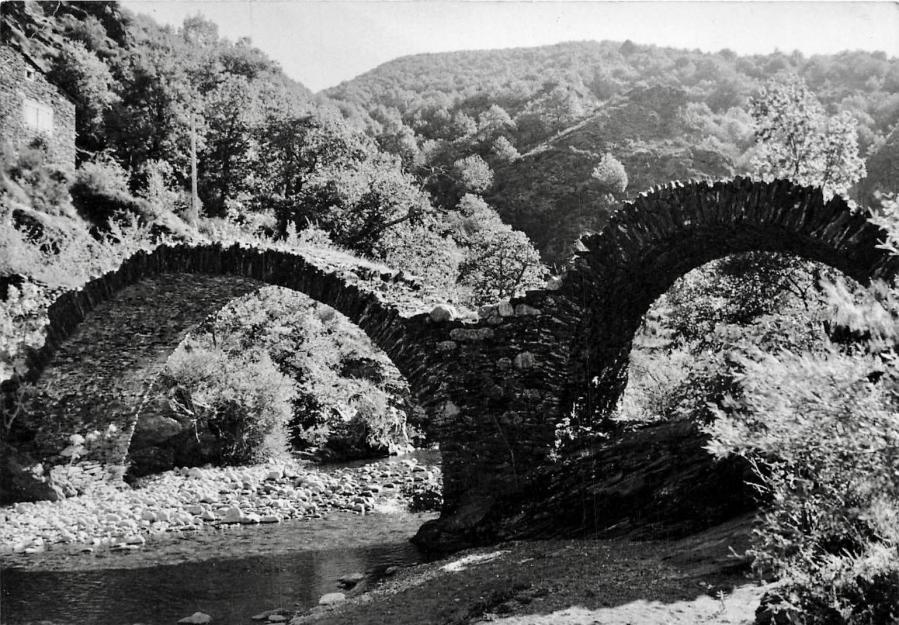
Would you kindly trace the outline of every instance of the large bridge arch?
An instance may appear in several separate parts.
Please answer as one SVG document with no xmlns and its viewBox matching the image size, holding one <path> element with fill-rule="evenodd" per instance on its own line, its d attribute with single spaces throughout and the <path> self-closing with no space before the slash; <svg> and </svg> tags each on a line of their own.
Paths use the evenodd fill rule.
<svg viewBox="0 0 899 625">
<path fill-rule="evenodd" d="M 528 364 L 513 376 L 518 383 L 517 398 L 529 392 L 540 401 L 514 411 L 504 407 L 478 422 L 478 432 L 467 433 L 467 439 L 483 441 L 470 449 L 462 448 L 455 455 L 467 461 L 454 471 L 472 485 L 457 496 L 441 518 L 421 528 L 418 539 L 425 544 L 478 541 L 497 532 L 514 536 L 514 525 L 529 522 L 521 502 L 533 502 L 544 526 L 567 515 L 597 520 L 603 517 L 602 505 L 616 506 L 615 486 L 609 499 L 603 499 L 602 477 L 594 473 L 600 465 L 589 453 L 560 457 L 556 426 L 591 425 L 613 410 L 627 382 L 627 369 L 633 337 L 650 305 L 680 277 L 699 266 L 731 254 L 750 251 L 782 252 L 829 265 L 862 283 L 897 274 L 899 260 L 878 246 L 887 234 L 837 196 L 826 202 L 820 189 L 803 187 L 781 180 L 764 182 L 738 177 L 732 181 L 675 183 L 644 193 L 612 214 L 606 227 L 597 234 L 585 236 L 571 266 L 556 289 L 533 291 L 511 302 L 509 308 L 536 310 L 532 325 L 517 319 L 510 339 L 529 354 Z M 654 488 L 649 480 L 637 491 L 640 497 L 675 497 L 660 480 Z M 490 471 L 506 488 L 479 488 L 478 475 Z M 470 421 L 477 404 L 471 401 L 456 418 L 457 426 Z M 650 464 L 667 453 L 661 448 L 641 450 Z M 572 492 L 559 495 L 546 484 L 566 483 Z M 502 374 L 487 364 L 480 375 L 501 380 Z M 689 448 L 702 449 L 702 442 L 688 437 Z M 565 481 L 565 472 L 588 479 Z M 505 451 L 501 442 L 512 442 Z"/>
<path fill-rule="evenodd" d="M 711 261 L 739 252 L 764 251 L 784 253 L 829 265 L 861 283 L 896 274 L 899 260 L 878 246 L 886 234 L 838 195 L 825 202 L 821 189 L 801 186 L 785 180 L 762 182 L 739 177 L 731 181 L 676 183 L 645 193 L 612 214 L 608 225 L 598 234 L 586 236 L 564 283 L 564 291 L 583 311 L 571 348 L 571 394 L 585 416 L 601 417 L 614 408 L 626 384 L 628 357 L 636 330 L 650 305 L 686 273 Z"/>
<path fill-rule="evenodd" d="M 147 395 L 170 353 L 193 327 L 234 299 L 271 284 L 295 290 L 340 312 L 360 328 L 382 349 L 407 379 L 414 395 L 426 408 L 439 393 L 426 346 L 433 328 L 427 321 L 428 296 L 415 280 L 393 270 L 336 253 L 311 254 L 220 245 L 177 245 L 134 254 L 117 269 L 91 281 L 82 288 L 62 294 L 49 308 L 45 346 L 33 354 L 25 379 L 35 384 L 36 394 L 29 401 L 30 414 L 14 425 L 17 447 L 35 459 L 52 464 L 66 461 L 58 456 L 72 434 L 115 427 L 117 432 L 105 446 L 94 446 L 92 459 L 107 464 L 123 464 L 128 451 L 131 436 Z"/>
</svg>

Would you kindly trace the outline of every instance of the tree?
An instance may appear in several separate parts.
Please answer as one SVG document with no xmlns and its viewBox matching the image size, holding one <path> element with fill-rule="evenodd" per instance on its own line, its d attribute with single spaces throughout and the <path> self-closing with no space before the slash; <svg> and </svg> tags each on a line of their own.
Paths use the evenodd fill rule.
<svg viewBox="0 0 899 625">
<path fill-rule="evenodd" d="M 509 139 L 504 136 L 499 136 L 494 141 L 491 147 L 491 150 L 493 154 L 500 163 L 507 163 L 512 161 L 520 156 L 519 152 L 509 140 Z"/>
<path fill-rule="evenodd" d="M 131 170 L 135 170 L 148 160 L 164 160 L 172 164 L 179 171 L 188 172 L 189 110 L 198 97 L 191 85 L 183 64 L 164 40 L 134 51 L 128 59 L 119 100 L 112 108 L 107 124 L 109 140 L 121 163 Z"/>
<path fill-rule="evenodd" d="M 628 179 L 624 166 L 615 158 L 610 153 L 606 153 L 591 173 L 591 177 L 599 183 L 604 190 L 610 193 L 617 194 L 623 193 L 627 187 Z"/>
<path fill-rule="evenodd" d="M 789 178 L 800 184 L 822 186 L 828 196 L 834 193 L 845 194 L 849 187 L 865 175 L 864 161 L 859 157 L 856 133 L 857 121 L 847 112 L 828 118 L 820 103 L 801 79 L 793 75 L 784 75 L 771 80 L 751 102 L 751 112 L 755 125 L 758 153 L 752 163 L 758 175 L 766 179 L 777 178 Z"/>
<path fill-rule="evenodd" d="M 419 147 L 413 130 L 404 123 L 397 109 L 388 109 L 380 105 L 371 114 L 372 119 L 377 122 L 380 127 L 373 134 L 378 145 L 382 150 L 400 157 L 404 167 L 411 169 L 419 156 Z"/>
<path fill-rule="evenodd" d="M 218 43 L 219 39 L 218 25 L 202 16 L 199 12 L 198 14 L 185 18 L 182 23 L 181 34 L 185 42 L 196 47 L 211 47 Z"/>
<path fill-rule="evenodd" d="M 585 92 L 587 88 L 578 88 L 571 84 L 547 82 L 544 86 L 541 95 L 529 102 L 526 111 L 537 115 L 553 130 L 558 130 L 574 122 L 585 115 L 587 111 L 588 98 Z"/>
<path fill-rule="evenodd" d="M 377 160 L 371 160 L 355 171 L 349 173 L 348 180 L 352 183 L 346 189 L 344 210 L 335 212 L 328 220 L 336 242 L 368 256 L 383 257 L 380 241 L 388 230 L 421 225 L 424 215 L 432 210 L 427 197 L 417 186 L 411 176 L 402 172 L 392 164 Z M 355 191 L 352 182 L 357 184 Z"/>
<path fill-rule="evenodd" d="M 371 141 L 339 120 L 308 116 L 300 118 L 269 119 L 263 126 L 259 136 L 259 151 L 267 156 L 260 160 L 257 176 L 259 184 L 254 203 L 259 209 L 274 207 L 278 218 L 280 234 L 285 234 L 290 223 L 298 230 L 311 223 L 326 231 L 335 243 L 361 254 L 384 260 L 391 259 L 402 264 L 402 268 L 420 275 L 437 276 L 446 266 L 451 276 L 455 276 L 453 251 L 435 241 L 434 210 L 426 194 L 411 175 L 403 171 L 396 158 L 379 153 Z M 417 261 L 412 248 L 423 253 Z M 426 251 L 416 237 L 428 243 Z"/>
<path fill-rule="evenodd" d="M 477 130 L 477 122 L 464 112 L 458 111 L 453 114 L 450 129 L 451 127 L 451 138 L 462 138 L 474 134 Z"/>
<path fill-rule="evenodd" d="M 468 192 L 481 193 L 489 188 L 493 183 L 493 173 L 490 167 L 480 156 L 475 154 L 455 161 L 453 165 L 454 172 L 462 188 Z"/>
<path fill-rule="evenodd" d="M 515 128 L 515 123 L 506 110 L 495 104 L 491 104 L 489 108 L 478 116 L 478 133 L 483 140 L 489 140 L 504 132 Z"/>
<path fill-rule="evenodd" d="M 205 146 L 200 158 L 200 194 L 204 206 L 211 215 L 224 215 L 228 201 L 236 197 L 240 192 L 250 190 L 253 181 L 251 176 L 256 156 L 253 133 L 260 117 L 257 89 L 243 76 L 226 74 L 215 88 L 203 99 L 203 117 L 206 129 Z"/>
<path fill-rule="evenodd" d="M 459 284 L 471 291 L 474 304 L 481 305 L 517 295 L 528 288 L 536 288 L 543 284 L 544 267 L 537 252 L 525 234 L 502 222 L 495 210 L 477 196 L 466 194 L 460 201 L 453 225 L 453 236 L 462 249 L 465 256 L 459 266 Z"/>
<path fill-rule="evenodd" d="M 114 90 L 118 86 L 107 65 L 103 62 L 81 42 L 74 41 L 64 44 L 52 67 L 48 78 L 74 97 L 76 102 L 76 139 L 79 147 L 94 152 L 102 150 L 106 146 L 105 116 L 113 104 L 120 100 Z"/>
<path fill-rule="evenodd" d="M 338 195 L 335 181 L 331 179 L 339 172 L 357 168 L 374 149 L 370 142 L 361 134 L 353 132 L 343 123 L 311 115 L 297 116 L 272 117 L 260 126 L 257 137 L 259 153 L 265 156 L 258 161 L 257 184 L 254 200 L 257 209 L 273 208 L 277 212 L 280 235 L 291 222 L 298 229 L 304 228 L 309 222 L 316 223 L 324 222 L 331 208 L 342 205 L 343 201 Z"/>
</svg>

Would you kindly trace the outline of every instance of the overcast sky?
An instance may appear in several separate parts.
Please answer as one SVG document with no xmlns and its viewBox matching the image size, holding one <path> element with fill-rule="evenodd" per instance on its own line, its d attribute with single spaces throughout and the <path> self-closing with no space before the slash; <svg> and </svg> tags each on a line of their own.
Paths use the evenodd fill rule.
<svg viewBox="0 0 899 625">
<path fill-rule="evenodd" d="M 881 50 L 892 56 L 899 56 L 899 4 L 891 2 L 719 2 L 485 1 L 481 0 L 357 1 L 330 0 L 285 2 L 254 0 L 127 0 L 122 3 L 131 10 L 152 16 L 157 22 L 180 25 L 185 16 L 201 13 L 218 24 L 220 34 L 232 40 L 245 36 L 281 64 L 287 74 L 315 91 L 335 85 L 400 56 L 427 52 L 531 46 L 578 40 L 614 40 L 713 51 L 728 48 L 740 53 L 792 52 L 795 48 L 807 55 L 851 49 Z"/>
</svg>

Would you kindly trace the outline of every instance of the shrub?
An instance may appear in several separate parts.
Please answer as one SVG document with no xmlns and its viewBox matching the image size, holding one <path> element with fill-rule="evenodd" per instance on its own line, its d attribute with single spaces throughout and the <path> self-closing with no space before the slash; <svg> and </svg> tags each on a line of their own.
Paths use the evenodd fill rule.
<svg viewBox="0 0 899 625">
<path fill-rule="evenodd" d="M 189 199 L 183 191 L 179 190 L 174 178 L 174 169 L 166 160 L 149 160 L 141 165 L 139 172 L 142 184 L 137 194 L 148 202 L 154 213 L 158 214 L 168 211 L 174 211 L 183 214 L 187 206 Z"/>
<path fill-rule="evenodd" d="M 314 302 L 301 294 L 277 287 L 266 287 L 254 294 L 234 301 L 202 325 L 192 336 L 193 344 L 208 350 L 220 350 L 228 360 L 240 359 L 249 349 L 266 352 L 281 375 L 292 383 L 296 393 L 291 402 L 289 422 L 291 439 L 295 447 L 310 451 L 328 447 L 340 455 L 353 456 L 398 450 L 408 444 L 406 416 L 409 411 L 409 389 L 384 353 L 376 349 L 365 334 L 333 309 Z"/>
<path fill-rule="evenodd" d="M 198 440 L 210 435 L 214 444 L 202 449 L 203 460 L 227 464 L 241 464 L 272 459 L 286 452 L 287 425 L 292 413 L 292 404 L 296 391 L 292 381 L 280 372 L 264 350 L 250 349 L 239 355 L 226 353 L 222 350 L 197 346 L 187 340 L 172 354 L 167 362 L 162 381 L 167 388 L 171 407 L 179 417 L 189 419 L 195 430 Z"/>
<path fill-rule="evenodd" d="M 333 246 L 332 239 L 326 231 L 312 224 L 309 225 L 298 233 L 293 223 L 289 223 L 287 229 L 285 239 L 288 244 L 294 246 L 301 248 L 306 247 L 314 247 L 327 248 Z"/>
<path fill-rule="evenodd" d="M 708 448 L 718 457 L 737 453 L 753 462 L 760 488 L 771 500 L 754 535 L 755 569 L 761 574 L 782 578 L 785 584 L 768 598 L 760 617 L 777 622 L 875 624 L 894 622 L 899 616 L 899 463 L 899 374 L 896 370 L 899 298 L 882 284 L 865 293 L 839 284 L 828 288 L 837 321 L 863 328 L 867 318 L 866 342 L 842 348 L 830 345 L 813 352 L 797 350 L 772 354 L 748 348 L 736 377 L 742 393 L 707 429 L 712 438 Z"/>
<path fill-rule="evenodd" d="M 0 196 L 6 209 L 28 208 L 50 216 L 58 216 L 72 218 L 76 216 L 69 193 L 68 186 L 71 174 L 69 169 L 48 162 L 48 148 L 43 139 L 35 139 L 30 145 L 15 153 L 7 143 L 0 144 Z"/>
<path fill-rule="evenodd" d="M 45 312 L 50 300 L 46 292 L 31 282 L 26 281 L 18 287 L 11 285 L 7 286 L 5 297 L 0 303 L 0 382 L 24 374 L 26 370 L 26 359 L 29 349 L 38 348 L 43 344 L 45 328 L 48 322 Z"/>
<path fill-rule="evenodd" d="M 628 183 L 628 178 L 624 166 L 614 157 L 607 152 L 601 159 L 591 173 L 591 177 L 597 181 L 601 188 L 610 193 L 619 194 L 623 193 L 627 187 Z"/>
<path fill-rule="evenodd" d="M 102 228 L 115 219 L 130 216 L 140 217 L 144 222 L 153 222 L 154 209 L 146 200 L 134 197 L 129 190 L 129 176 L 123 167 L 110 157 L 100 156 L 91 161 L 84 162 L 76 171 L 74 179 L 69 189 L 74 204 L 81 216 L 96 227 Z"/>
</svg>

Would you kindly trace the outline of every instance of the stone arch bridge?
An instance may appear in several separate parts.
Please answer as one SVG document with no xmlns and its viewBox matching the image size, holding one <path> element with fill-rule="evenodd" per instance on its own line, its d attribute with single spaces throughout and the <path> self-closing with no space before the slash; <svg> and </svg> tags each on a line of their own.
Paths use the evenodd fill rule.
<svg viewBox="0 0 899 625">
<path fill-rule="evenodd" d="M 837 197 L 825 202 L 820 190 L 781 181 L 765 183 L 738 177 L 732 181 L 676 183 L 646 192 L 614 213 L 601 233 L 584 237 L 570 269 L 555 289 L 528 292 L 525 296 L 484 309 L 477 318 L 450 319 L 433 311 L 440 297 L 400 273 L 355 259 L 211 245 L 163 247 L 130 258 L 117 270 L 63 295 L 51 307 L 46 346 L 33 356 L 28 377 L 48 393 L 40 425 L 25 436 L 27 452 L 49 463 L 56 462 L 74 423 L 99 430 L 114 422 L 122 434 L 100 460 L 122 463 L 146 392 L 169 354 L 192 327 L 232 299 L 269 284 L 294 289 L 343 313 L 383 349 L 408 381 L 414 396 L 428 412 L 443 455 L 445 507 L 440 521 L 446 527 L 476 524 L 483 511 L 502 499 L 526 491 L 535 468 L 551 466 L 558 424 L 575 412 L 594 420 L 613 408 L 624 388 L 631 340 L 647 308 L 683 274 L 716 258 L 751 250 L 785 252 L 832 266 L 863 283 L 895 273 L 898 261 L 877 247 L 884 233 Z"/>
</svg>

